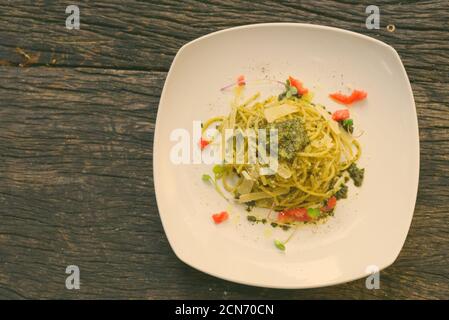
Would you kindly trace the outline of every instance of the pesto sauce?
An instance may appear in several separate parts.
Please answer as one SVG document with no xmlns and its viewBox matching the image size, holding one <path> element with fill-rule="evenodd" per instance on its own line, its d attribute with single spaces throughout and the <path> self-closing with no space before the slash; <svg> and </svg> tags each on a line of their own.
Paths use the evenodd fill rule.
<svg viewBox="0 0 449 320">
<path fill-rule="evenodd" d="M 364 173 L 365 169 L 363 168 L 359 169 L 355 163 L 352 163 L 347 170 L 354 183 L 355 186 L 360 187 L 362 184 L 364 177 Z"/>
<path fill-rule="evenodd" d="M 249 215 L 248 214 L 247 219 L 249 222 L 257 223 L 261 223 L 266 224 L 267 220 L 267 219 L 264 218 L 260 219 L 255 216 L 251 215 Z"/>
<path fill-rule="evenodd" d="M 249 212 L 251 212 L 253 208 L 254 208 L 256 203 L 254 202 L 256 201 L 250 201 L 245 203 L 246 207 L 246 211 Z"/>
<path fill-rule="evenodd" d="M 339 190 L 335 193 L 335 196 L 337 200 L 344 199 L 346 199 L 348 195 L 348 188 L 347 186 L 343 184 Z"/>
<path fill-rule="evenodd" d="M 284 120 L 286 121 L 275 122 L 270 125 L 270 129 L 278 129 L 278 153 L 280 157 L 287 160 L 291 160 L 295 157 L 297 153 L 303 150 L 310 142 L 309 138 L 305 129 L 303 122 L 299 119 Z"/>
</svg>

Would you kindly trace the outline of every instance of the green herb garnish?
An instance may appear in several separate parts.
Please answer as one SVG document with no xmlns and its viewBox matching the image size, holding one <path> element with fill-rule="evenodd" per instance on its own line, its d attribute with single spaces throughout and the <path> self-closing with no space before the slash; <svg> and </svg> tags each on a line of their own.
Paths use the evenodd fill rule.
<svg viewBox="0 0 449 320">
<path fill-rule="evenodd" d="M 207 174 L 203 174 L 202 176 L 202 180 L 206 182 L 212 181 L 213 180 L 211 176 Z"/>
<path fill-rule="evenodd" d="M 286 249 L 284 243 L 278 240 L 274 240 L 274 244 L 276 247 L 278 249 L 282 251 L 286 251 L 284 250 Z"/>
<path fill-rule="evenodd" d="M 221 178 L 225 170 L 224 166 L 220 165 L 215 165 L 213 168 L 213 170 L 214 174 L 217 179 Z"/>
<path fill-rule="evenodd" d="M 308 216 L 309 216 L 314 219 L 318 218 L 320 214 L 320 210 L 315 208 L 308 208 L 307 211 Z"/>
<path fill-rule="evenodd" d="M 299 97 L 298 90 L 295 86 L 291 86 L 290 82 L 288 79 L 285 84 L 285 91 L 278 96 L 278 100 L 281 100 L 285 98 L 290 98 L 293 96 L 300 98 Z"/>
<path fill-rule="evenodd" d="M 351 119 L 347 119 L 342 121 L 341 120 L 341 124 L 345 131 L 347 131 L 347 132 L 352 134 L 354 129 L 353 126 L 353 120 Z"/>
<path fill-rule="evenodd" d="M 210 175 L 206 174 L 204 174 L 202 175 L 202 179 L 204 182 L 208 182 L 212 183 L 216 191 L 227 201 L 229 201 L 223 193 L 219 187 L 216 179 L 213 179 Z"/>
</svg>

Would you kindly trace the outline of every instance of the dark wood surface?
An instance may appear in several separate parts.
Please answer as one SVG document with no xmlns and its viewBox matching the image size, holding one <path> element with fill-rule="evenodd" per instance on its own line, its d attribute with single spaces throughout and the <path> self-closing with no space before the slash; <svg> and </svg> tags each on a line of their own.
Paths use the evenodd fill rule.
<svg viewBox="0 0 449 320">
<path fill-rule="evenodd" d="M 259 299 L 398 298 L 449 298 L 449 292 L 449 39 L 449 5 L 447 1 L 375 1 L 381 11 L 381 30 L 365 29 L 365 5 L 350 1 L 119 1 L 77 1 L 81 11 L 81 30 L 65 29 L 65 1 L 14 1 L 0 0 L 0 298 L 119 298 L 166 299 L 189 298 Z M 280 21 L 313 23 L 338 27 L 366 34 L 392 45 L 400 54 L 411 81 L 418 111 L 421 147 L 420 185 L 414 217 L 406 243 L 397 261 L 381 274 L 381 290 L 366 290 L 363 280 L 332 287 L 307 290 L 277 290 L 256 288 L 231 283 L 202 274 L 179 261 L 170 248 L 161 225 L 155 200 L 152 172 L 152 143 L 159 97 L 170 64 L 178 49 L 187 42 L 207 33 L 242 24 Z M 72 263 L 81 268 L 81 290 L 68 291 L 65 287 L 65 267 Z M 396 26 L 394 33 L 386 30 L 388 23 Z"/>
</svg>

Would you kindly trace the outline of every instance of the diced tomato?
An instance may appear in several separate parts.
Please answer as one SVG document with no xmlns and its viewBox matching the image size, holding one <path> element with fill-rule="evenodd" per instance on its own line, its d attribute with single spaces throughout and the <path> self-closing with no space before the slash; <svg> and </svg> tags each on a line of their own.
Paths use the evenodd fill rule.
<svg viewBox="0 0 449 320">
<path fill-rule="evenodd" d="M 311 219 L 310 218 L 307 214 L 307 209 L 303 208 L 295 208 L 293 209 L 285 210 L 279 213 L 278 218 L 280 221 L 291 220 L 304 222 L 302 221 L 308 221 Z"/>
<path fill-rule="evenodd" d="M 336 206 L 337 200 L 335 196 L 333 196 L 329 198 L 327 202 L 327 206 L 329 209 L 333 209 Z"/>
<path fill-rule="evenodd" d="M 332 119 L 336 121 L 342 121 L 348 119 L 350 116 L 349 110 L 347 109 L 336 110 L 332 115 Z"/>
<path fill-rule="evenodd" d="M 206 140 L 202 138 L 201 138 L 199 143 L 200 147 L 201 151 L 202 150 L 207 147 L 210 143 L 210 141 Z"/>
<path fill-rule="evenodd" d="M 323 211 L 327 212 L 332 210 L 336 206 L 337 200 L 335 196 L 331 196 L 327 201 L 327 202 L 326 206 L 323 207 L 321 211 Z"/>
<path fill-rule="evenodd" d="M 291 214 L 294 216 L 296 221 L 306 221 L 310 220 L 310 218 L 307 214 L 307 209 L 303 208 L 296 208 L 298 209 L 293 209 L 291 210 Z"/>
<path fill-rule="evenodd" d="M 360 101 L 366 98 L 368 94 L 364 91 L 360 90 L 353 90 L 350 96 L 346 95 L 345 95 L 339 92 L 337 93 L 330 94 L 329 96 L 337 102 L 338 102 L 345 105 L 349 105 L 355 102 Z"/>
<path fill-rule="evenodd" d="M 292 220 L 290 216 L 288 215 L 283 211 L 281 212 L 279 212 L 278 217 L 278 221 L 281 222 L 290 222 L 288 221 Z"/>
<path fill-rule="evenodd" d="M 290 76 L 289 77 L 289 81 L 291 86 L 296 87 L 297 90 L 299 94 L 303 95 L 307 93 L 308 93 L 308 89 L 303 87 L 303 83 L 298 80 Z"/>
<path fill-rule="evenodd" d="M 212 216 L 212 218 L 215 223 L 215 224 L 219 224 L 228 219 L 229 217 L 229 216 L 228 212 L 224 211 L 216 214 L 214 214 Z"/>
<path fill-rule="evenodd" d="M 237 79 L 237 84 L 238 86 L 242 86 L 246 85 L 246 83 L 244 75 L 240 75 Z"/>
</svg>

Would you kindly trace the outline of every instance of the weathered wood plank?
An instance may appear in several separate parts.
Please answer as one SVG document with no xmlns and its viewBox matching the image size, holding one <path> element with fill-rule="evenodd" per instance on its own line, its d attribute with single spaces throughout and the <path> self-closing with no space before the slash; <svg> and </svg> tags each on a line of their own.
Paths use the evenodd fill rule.
<svg viewBox="0 0 449 320">
<path fill-rule="evenodd" d="M 107 1 L 80 1 L 81 30 L 66 30 L 65 25 L 65 4 L 60 2 L 35 1 L 32 6 L 28 1 L 15 1 L 0 4 L 0 61 L 16 65 L 22 63 L 23 59 L 16 51 L 17 47 L 22 48 L 34 58 L 33 65 L 88 66 L 159 71 L 167 71 L 173 57 L 182 44 L 208 33 L 237 25 L 275 21 L 322 24 L 343 28 L 372 36 L 393 45 L 402 56 L 407 67 L 414 68 L 421 79 L 436 82 L 448 74 L 449 42 L 448 26 L 449 4 L 445 1 L 420 1 L 416 2 L 390 1 L 376 1 L 381 10 L 381 30 L 367 30 L 365 26 L 365 6 L 357 1 L 342 4 L 335 1 L 210 1 L 127 1 L 126 6 L 121 0 Z M 390 34 L 385 27 L 389 24 L 396 24 L 396 31 Z"/>
<path fill-rule="evenodd" d="M 78 263 L 83 273 L 87 296 L 104 292 L 112 296 L 113 290 L 132 288 L 129 282 L 139 281 L 145 287 L 145 277 L 155 279 L 153 272 L 144 261 L 157 260 L 155 267 L 161 268 L 166 258 L 155 258 L 164 250 L 169 251 L 160 226 L 152 185 L 151 169 L 152 133 L 155 120 L 155 109 L 164 74 L 153 73 L 89 70 L 73 70 L 41 68 L 22 69 L 8 68 L 2 72 L 0 90 L 3 100 L 0 112 L 0 163 L 0 197 L 2 222 L 0 228 L 1 258 L 0 287 L 13 290 L 23 297 L 52 296 L 71 296 L 64 284 L 65 266 Z M 156 251 L 144 245 L 152 241 Z"/>
<path fill-rule="evenodd" d="M 0 83 L 0 95 L 4 98 L 0 112 L 0 208 L 2 219 L 0 226 L 0 296 L 14 298 L 98 297 L 165 298 L 286 298 L 286 291 L 252 288 L 233 284 L 210 277 L 185 266 L 173 255 L 162 230 L 154 197 L 151 154 L 156 107 L 166 73 L 88 69 L 64 69 L 40 67 L 27 69 L 3 68 Z M 432 103 L 432 114 L 423 113 L 420 118 L 423 152 L 420 190 L 416 213 L 408 239 L 398 261 L 382 274 L 382 291 L 366 291 L 363 280 L 330 288 L 288 292 L 288 298 L 319 298 L 328 297 L 353 298 L 439 298 L 449 295 L 447 265 L 448 261 L 447 202 L 449 192 L 446 187 L 449 176 L 446 151 L 449 139 L 433 132 L 447 125 L 446 110 Z M 82 290 L 75 293 L 64 289 L 65 267 L 71 263 L 79 265 L 82 271 Z M 427 108 L 426 85 L 415 87 L 419 111 Z"/>
</svg>

